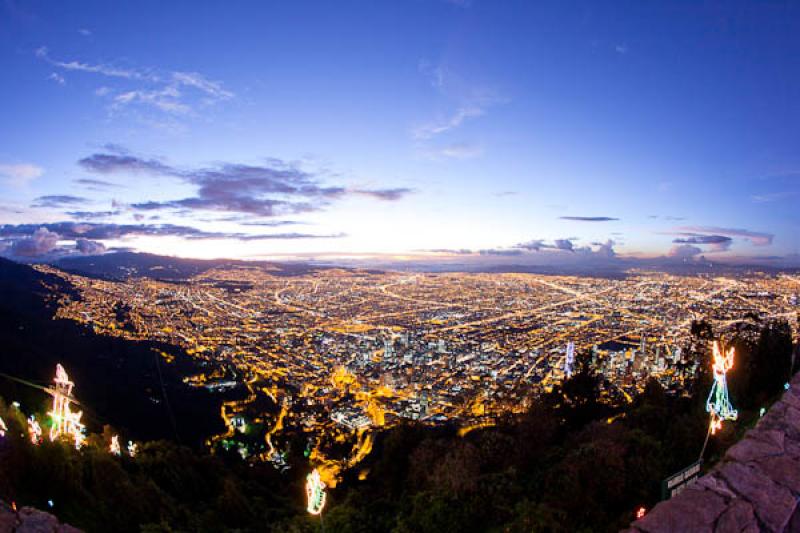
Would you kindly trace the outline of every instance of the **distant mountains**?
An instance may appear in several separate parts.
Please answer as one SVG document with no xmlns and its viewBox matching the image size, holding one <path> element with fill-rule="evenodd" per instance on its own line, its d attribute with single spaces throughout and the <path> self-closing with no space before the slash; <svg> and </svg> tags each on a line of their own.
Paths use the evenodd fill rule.
<svg viewBox="0 0 800 533">
<path fill-rule="evenodd" d="M 187 279 L 212 269 L 223 267 L 238 266 L 260 267 L 269 270 L 271 274 L 279 276 L 293 276 L 309 274 L 327 268 L 304 263 L 277 263 L 261 261 L 248 261 L 229 259 L 213 259 L 209 260 L 173 257 L 144 253 L 123 251 L 94 256 L 68 256 L 55 261 L 54 265 L 68 272 L 92 277 L 115 280 L 120 280 L 132 277 L 147 277 L 171 281 Z"/>
<path fill-rule="evenodd" d="M 596 261 L 588 263 L 576 262 L 564 264 L 528 264 L 511 260 L 499 263 L 443 262 L 413 260 L 409 261 L 383 260 L 376 258 L 370 260 L 310 261 L 282 262 L 240 260 L 220 258 L 208 260 L 176 257 L 128 251 L 118 251 L 99 255 L 67 255 L 48 262 L 65 271 L 90 277 L 112 280 L 122 280 L 132 277 L 146 277 L 167 281 L 185 280 L 215 268 L 236 267 L 252 267 L 261 268 L 276 276 L 300 276 L 331 269 L 357 270 L 364 272 L 405 271 L 434 273 L 443 272 L 527 273 L 549 275 L 570 275 L 605 278 L 623 278 L 632 270 L 645 270 L 680 275 L 730 275 L 750 271 L 771 273 L 786 272 L 800 272 L 798 268 L 783 268 L 761 264 L 737 264 L 709 261 L 705 257 L 689 260 L 662 257 L 650 258 L 635 258 L 615 257 L 605 261 Z"/>
</svg>

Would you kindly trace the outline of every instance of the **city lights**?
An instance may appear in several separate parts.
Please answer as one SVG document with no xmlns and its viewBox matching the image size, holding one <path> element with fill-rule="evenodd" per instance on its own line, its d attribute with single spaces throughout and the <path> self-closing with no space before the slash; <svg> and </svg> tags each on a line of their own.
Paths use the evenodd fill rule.
<svg viewBox="0 0 800 533">
<path fill-rule="evenodd" d="M 307 511 L 313 515 L 320 515 L 324 507 L 326 501 L 325 484 L 321 479 L 319 471 L 315 468 L 307 477 L 306 487 L 307 501 Z"/>
<path fill-rule="evenodd" d="M 726 378 L 726 372 L 733 367 L 734 361 L 734 349 L 732 346 L 726 353 L 720 345 L 716 340 L 713 344 L 713 365 L 714 383 L 710 391 L 706 404 L 706 410 L 711 414 L 710 427 L 711 434 L 715 434 L 717 430 L 721 429 L 723 420 L 736 420 L 738 416 L 738 412 L 734 409 L 729 400 Z"/>
<path fill-rule="evenodd" d="M 639 271 L 623 279 L 527 274 L 364 272 L 333 270 L 283 278 L 260 269 L 234 269 L 223 265 L 190 277 L 180 285 L 133 276 L 122 281 L 87 277 L 40 265 L 39 271 L 61 277 L 79 289 L 80 298 L 63 300 L 56 316 L 84 323 L 102 334 L 134 340 L 151 340 L 180 346 L 206 369 L 184 379 L 185 384 L 217 394 L 238 386 L 246 394 L 221 401 L 219 412 L 226 429 L 206 441 L 213 451 L 220 446 L 238 453 L 246 460 L 270 461 L 280 472 L 289 468 L 283 452 L 289 434 L 301 432 L 309 443 L 306 451 L 329 491 L 371 451 L 375 434 L 410 419 L 426 425 L 455 424 L 460 435 L 497 424 L 498 417 L 522 413 L 530 407 L 530 397 L 547 392 L 573 377 L 584 362 L 602 378 L 599 401 L 612 405 L 633 402 L 651 376 L 668 391 L 682 391 L 695 376 L 698 363 L 688 344 L 690 327 L 697 316 L 713 317 L 714 326 L 723 333 L 738 322 L 743 308 L 729 309 L 719 301 L 749 302 L 748 310 L 763 317 L 780 318 L 796 313 L 789 297 L 797 291 L 795 279 L 751 277 L 709 279 Z M 709 399 L 709 434 L 716 431 L 731 414 L 722 372 Z M 220 282 L 250 286 L 247 291 L 229 292 L 219 286 Z M 119 314 L 114 302 L 126 302 L 126 313 Z M 264 396 L 276 411 L 262 411 Z M 174 356 L 158 352 L 166 364 Z M 769 294 L 775 297 L 755 298 L 751 294 Z"/>
</svg>

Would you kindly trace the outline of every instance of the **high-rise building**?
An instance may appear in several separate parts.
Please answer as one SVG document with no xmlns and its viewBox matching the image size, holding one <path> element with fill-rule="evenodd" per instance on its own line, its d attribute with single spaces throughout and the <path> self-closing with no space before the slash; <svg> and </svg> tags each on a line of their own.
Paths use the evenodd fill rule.
<svg viewBox="0 0 800 533">
<path fill-rule="evenodd" d="M 570 341 L 566 347 L 565 361 L 564 368 L 565 377 L 570 378 L 574 371 L 574 355 L 575 347 L 574 343 Z"/>
<path fill-rule="evenodd" d="M 384 361 L 390 361 L 393 359 L 394 353 L 393 340 L 390 338 L 386 338 L 384 341 Z"/>
</svg>

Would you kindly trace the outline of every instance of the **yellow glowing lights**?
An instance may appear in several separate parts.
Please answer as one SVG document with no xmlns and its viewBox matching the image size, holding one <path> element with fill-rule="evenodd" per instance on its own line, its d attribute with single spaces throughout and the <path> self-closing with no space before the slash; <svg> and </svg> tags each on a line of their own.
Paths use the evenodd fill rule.
<svg viewBox="0 0 800 533">
<path fill-rule="evenodd" d="M 72 412 L 69 405 L 73 400 L 71 395 L 74 383 L 70 381 L 68 374 L 59 363 L 56 368 L 56 375 L 54 379 L 55 387 L 47 390 L 53 397 L 53 409 L 48 413 L 51 417 L 53 422 L 49 435 L 51 442 L 63 435 L 67 436 L 74 440 L 76 448 L 80 448 L 85 440 L 84 426 L 81 422 L 82 412 Z"/>
<path fill-rule="evenodd" d="M 0 418 L 0 437 L 5 437 L 5 435 L 8 430 L 6 424 L 2 418 Z"/>
<path fill-rule="evenodd" d="M 637 520 L 642 518 L 645 516 L 646 512 L 646 508 L 643 506 L 642 506 L 638 508 L 636 512 L 636 518 Z"/>
<path fill-rule="evenodd" d="M 308 504 L 307 505 L 307 511 L 313 515 L 319 515 L 321 514 L 326 502 L 325 483 L 322 481 L 318 470 L 314 469 L 307 477 L 306 490 Z"/>
<path fill-rule="evenodd" d="M 734 367 L 734 348 L 732 347 L 727 351 L 720 347 L 719 342 L 713 342 L 713 357 L 714 359 L 712 367 L 714 376 L 714 383 L 710 391 L 706 405 L 706 409 L 711 415 L 709 430 L 711 434 L 715 434 L 722 426 L 723 420 L 736 420 L 738 417 L 738 411 L 734 409 L 729 399 L 726 378 L 727 371 Z"/>
<path fill-rule="evenodd" d="M 109 448 L 110 453 L 117 456 L 121 456 L 121 447 L 119 441 L 119 435 L 113 435 L 111 441 Z"/>
<path fill-rule="evenodd" d="M 28 431 L 31 442 L 35 445 L 41 444 L 42 439 L 42 429 L 40 425 L 36 420 L 32 414 L 28 420 Z"/>
</svg>

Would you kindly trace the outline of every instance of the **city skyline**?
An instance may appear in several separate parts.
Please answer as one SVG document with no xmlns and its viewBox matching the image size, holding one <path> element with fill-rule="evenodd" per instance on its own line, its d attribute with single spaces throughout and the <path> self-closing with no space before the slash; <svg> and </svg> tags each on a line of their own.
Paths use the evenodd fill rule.
<svg viewBox="0 0 800 533">
<path fill-rule="evenodd" d="M 304 3 L 237 6 L 145 3 L 135 7 L 88 3 L 76 9 L 49 3 L 5 2 L 0 8 L 0 54 L 11 82 L 0 87 L 7 127 L 0 130 L 0 255 L 33 260 L 122 249 L 199 258 L 378 260 L 462 264 L 601 265 L 657 258 L 672 261 L 706 260 L 777 266 L 800 266 L 797 212 L 793 210 L 800 174 L 796 151 L 799 109 L 794 97 L 800 81 L 792 60 L 798 50 L 795 7 L 735 2 L 698 7 L 630 4 L 625 11 L 590 4 L 419 0 L 403 2 Z"/>
</svg>

